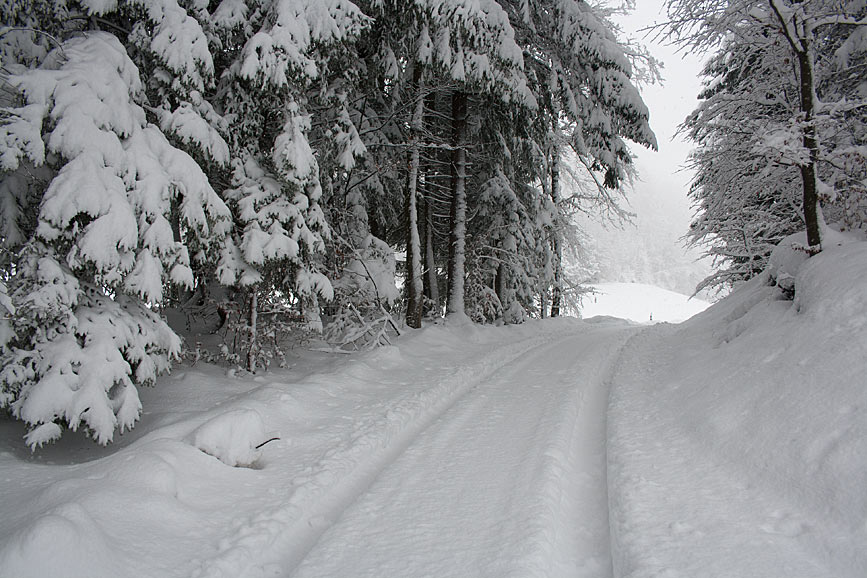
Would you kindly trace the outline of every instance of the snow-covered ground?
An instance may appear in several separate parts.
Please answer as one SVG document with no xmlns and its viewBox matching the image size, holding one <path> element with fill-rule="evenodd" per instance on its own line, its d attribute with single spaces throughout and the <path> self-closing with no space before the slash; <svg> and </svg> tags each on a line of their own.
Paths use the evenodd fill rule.
<svg viewBox="0 0 867 578">
<path fill-rule="evenodd" d="M 402 336 L 394 346 L 350 356 L 299 351 L 294 368 L 251 378 L 206 365 L 181 368 L 142 394 L 145 414 L 137 428 L 106 449 L 71 435 L 31 456 L 21 440 L 22 425 L 0 420 L 0 577 L 39 577 L 468 576 L 786 577 L 863 578 L 867 573 L 867 338 L 867 241 L 829 248 L 805 264 L 797 251 L 780 250 L 773 279 L 796 292 L 792 302 L 765 275 L 682 324 L 639 325 L 606 317 L 549 320 L 508 327 L 432 326 Z"/>
<path fill-rule="evenodd" d="M 591 285 L 594 292 L 583 297 L 581 311 L 584 319 L 596 316 L 610 316 L 629 320 L 639 323 L 662 322 L 679 323 L 706 309 L 710 305 L 707 301 L 651 285 L 639 283 L 600 283 Z"/>
</svg>

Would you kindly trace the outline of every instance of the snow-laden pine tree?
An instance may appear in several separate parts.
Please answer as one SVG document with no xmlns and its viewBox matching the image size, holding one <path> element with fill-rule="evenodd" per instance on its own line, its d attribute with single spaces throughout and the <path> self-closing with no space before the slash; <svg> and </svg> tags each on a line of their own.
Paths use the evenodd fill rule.
<svg viewBox="0 0 867 578">
<path fill-rule="evenodd" d="M 516 175 L 513 188 L 526 210 L 538 205 L 533 222 L 547 242 L 533 249 L 539 253 L 534 269 L 505 271 L 498 279 L 535 280 L 534 292 L 544 296 L 550 293 L 552 314 L 558 314 L 564 289 L 573 284 L 565 277 L 562 265 L 564 248 L 572 244 L 569 214 L 574 210 L 594 211 L 600 203 L 604 211 L 616 204 L 619 186 L 630 173 L 631 157 L 626 140 L 655 148 L 655 138 L 648 124 L 648 112 L 635 85 L 630 48 L 619 40 L 605 9 L 575 0 L 502 1 L 515 31 L 515 36 L 525 55 L 526 78 L 539 108 L 530 116 L 519 116 L 510 122 L 491 122 L 492 127 L 502 127 L 496 140 L 507 143 L 509 172 Z M 575 179 L 563 160 L 568 146 L 584 177 Z M 570 189 L 567 194 L 560 183 L 568 181 L 589 185 L 592 191 Z M 526 293 L 526 286 L 518 292 Z"/>
<path fill-rule="evenodd" d="M 758 147 L 769 163 L 795 167 L 800 177 L 800 210 L 810 252 L 821 251 L 822 204 L 841 203 L 849 215 L 849 221 L 863 222 L 864 190 L 864 112 L 863 73 L 866 49 L 867 5 L 861 0 L 840 2 L 833 0 L 767 0 L 760 2 L 741 0 L 672 0 L 669 4 L 670 23 L 667 28 L 670 37 L 690 47 L 733 54 L 739 78 L 737 83 L 715 92 L 713 82 L 709 87 L 709 100 L 738 100 L 753 113 L 754 125 L 747 130 L 762 142 Z M 761 69 L 769 72 L 769 78 L 752 78 L 751 59 L 761 63 Z M 754 87 L 763 84 L 772 88 L 769 92 L 753 91 Z M 778 66 L 773 71 L 763 63 L 775 58 Z M 782 107 L 791 109 L 787 117 L 780 113 Z"/>
<path fill-rule="evenodd" d="M 353 47 L 357 60 L 351 64 L 357 71 L 352 83 L 354 96 L 347 100 L 347 114 L 357 123 L 361 144 L 356 164 L 330 174 L 332 209 L 329 216 L 339 257 L 332 262 L 336 275 L 340 277 L 335 306 L 335 326 L 363 325 L 383 320 L 394 301 L 389 296 L 395 281 L 386 282 L 372 274 L 373 269 L 381 270 L 386 257 L 394 261 L 390 251 L 383 250 L 391 244 L 399 250 L 406 246 L 407 265 L 405 278 L 406 322 L 409 327 L 420 327 L 423 303 L 418 212 L 413 208 L 418 203 L 421 159 L 420 143 L 424 109 L 425 52 L 430 41 L 427 28 L 430 19 L 423 2 L 368 1 L 357 3 L 371 21 Z M 351 286 L 358 282 L 347 279 L 361 274 L 371 277 L 363 282 L 370 286 L 385 286 L 375 291 L 344 292 L 345 280 Z"/>
<path fill-rule="evenodd" d="M 407 261 L 406 289 L 408 325 L 420 326 L 422 309 L 421 291 L 426 285 L 430 309 L 436 310 L 437 271 L 441 267 L 449 271 L 452 298 L 447 310 L 463 314 L 465 267 L 465 219 L 466 165 L 468 161 L 465 108 L 483 107 L 486 98 L 521 106 L 532 105 L 523 77 L 521 52 L 515 43 L 508 18 L 496 2 L 421 0 L 410 2 L 385 2 L 361 3 L 374 20 L 358 45 L 359 53 L 364 55 L 363 65 L 367 74 L 361 84 L 364 96 L 356 110 L 367 151 L 364 163 L 347 188 L 362 188 L 370 225 L 397 247 L 406 247 Z M 433 242 L 444 233 L 450 237 L 443 252 Z M 384 211 L 395 199 L 403 210 L 395 214 Z M 396 199 L 393 192 L 398 186 L 404 190 L 403 199 Z M 455 214 L 446 222 L 437 216 Z M 450 255 L 439 262 L 442 252 Z"/>
<path fill-rule="evenodd" d="M 534 108 L 538 106 L 528 88 L 524 72 L 523 50 L 516 42 L 511 22 L 501 6 L 493 2 L 489 5 L 457 2 L 453 12 L 443 12 L 444 21 L 450 25 L 447 30 L 453 44 L 436 43 L 443 48 L 436 56 L 444 66 L 448 66 L 451 78 L 464 85 L 457 88 L 452 95 L 452 187 L 447 314 L 465 316 L 465 286 L 467 246 L 467 195 L 466 191 L 468 156 L 468 118 L 492 101 L 502 101 L 518 107 Z M 478 100 L 468 98 L 468 92 L 475 88 L 482 98 Z"/>
<path fill-rule="evenodd" d="M 434 74 L 452 84 L 449 115 L 451 119 L 451 152 L 450 216 L 448 254 L 448 293 L 446 303 L 447 315 L 461 317 L 466 316 L 467 239 L 467 167 L 472 161 L 470 150 L 470 124 L 475 114 L 491 103 L 502 102 L 514 107 L 534 109 L 536 104 L 528 88 L 524 72 L 523 52 L 515 40 L 513 28 L 507 14 L 500 4 L 492 0 L 473 2 L 461 0 L 428 0 L 431 17 L 430 38 L 430 62 Z"/>
<path fill-rule="evenodd" d="M 70 30 L 71 38 L 46 53 L 36 41 L 53 22 L 50 17 L 43 28 L 39 22 L 27 22 L 33 29 L 0 38 L 15 45 L 4 49 L 4 64 L 11 73 L 4 82 L 19 95 L 15 103 L 4 110 L 0 131 L 3 204 L 4 274 L 8 277 L 14 335 L 2 354 L 1 405 L 32 426 L 25 440 L 33 448 L 60 436 L 64 427 L 85 429 L 98 443 L 109 443 L 117 430 L 131 429 L 141 411 L 136 385 L 152 383 L 180 352 L 180 340 L 152 308 L 159 305 L 169 284 L 193 287 L 191 248 L 204 260 L 210 247 L 228 231 L 228 211 L 193 158 L 171 144 L 159 127 L 148 120 L 140 72 L 116 36 L 96 30 Z M 53 7 L 72 23 L 100 14 L 83 2 L 74 12 L 61 3 Z M 21 34 L 31 39 L 29 48 L 22 50 Z M 183 235 L 171 224 L 176 211 Z"/>
<path fill-rule="evenodd" d="M 320 201 L 323 194 L 320 163 L 327 158 L 339 171 L 350 171 L 364 148 L 346 106 L 349 88 L 345 78 L 352 66 L 346 52 L 369 20 L 353 3 L 337 0 L 275 0 L 268 2 L 222 2 L 213 14 L 214 29 L 222 44 L 235 48 L 224 64 L 217 99 L 228 121 L 232 169 L 225 195 L 233 210 L 236 228 L 216 277 L 221 283 L 234 287 L 246 303 L 246 367 L 254 372 L 259 361 L 257 313 L 260 294 L 283 294 L 283 303 L 300 308 L 310 328 L 321 328 L 318 298 L 332 299 L 333 289 L 323 270 L 325 244 L 330 232 Z M 317 152 L 313 148 L 314 133 L 318 133 Z M 319 125 L 314 128 L 314 111 Z"/>
</svg>

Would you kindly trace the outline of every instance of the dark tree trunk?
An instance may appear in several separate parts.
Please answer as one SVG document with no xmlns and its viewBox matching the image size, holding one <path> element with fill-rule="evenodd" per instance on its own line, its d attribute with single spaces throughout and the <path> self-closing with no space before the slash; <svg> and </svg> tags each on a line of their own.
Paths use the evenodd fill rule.
<svg viewBox="0 0 867 578">
<path fill-rule="evenodd" d="M 434 218 L 433 203 L 432 199 L 428 198 L 424 202 L 425 213 L 424 224 L 424 243 L 425 247 L 424 256 L 424 291 L 425 295 L 438 309 L 440 299 L 436 263 L 434 241 Z"/>
<path fill-rule="evenodd" d="M 555 219 L 552 237 L 554 268 L 553 272 L 554 278 L 552 290 L 551 307 L 551 318 L 558 317 L 560 313 L 562 294 L 562 253 L 559 224 Z M 552 154 L 551 175 L 551 197 L 556 211 L 559 204 L 560 198 L 560 154 L 556 143 Z"/>
<path fill-rule="evenodd" d="M 497 267 L 494 278 L 494 290 L 504 310 L 506 305 L 506 267 L 501 261 Z"/>
<path fill-rule="evenodd" d="M 256 370 L 256 360 L 258 353 L 258 330 L 257 325 L 258 303 L 258 291 L 255 287 L 251 289 L 249 303 L 248 319 L 249 341 L 249 346 L 247 354 L 247 370 L 251 373 L 255 374 Z"/>
<path fill-rule="evenodd" d="M 769 4 L 779 22 L 781 34 L 785 37 L 797 59 L 800 79 L 800 109 L 804 125 L 802 139 L 802 144 L 808 155 L 808 160 L 800 166 L 803 190 L 803 209 L 808 245 L 812 253 L 821 251 L 821 233 L 819 225 L 819 205 L 817 176 L 818 148 L 814 120 L 816 92 L 815 88 L 813 50 L 811 45 L 812 41 L 806 34 L 801 35 L 808 27 L 799 25 L 795 16 L 783 15 L 775 0 L 769 0 Z M 793 0 L 794 4 L 801 4 L 804 0 Z"/>
<path fill-rule="evenodd" d="M 807 236 L 807 242 L 811 250 L 821 251 L 821 234 L 819 224 L 819 204 L 816 169 L 818 158 L 818 144 L 816 136 L 814 120 L 815 99 L 813 69 L 813 65 L 808 39 L 802 39 L 803 51 L 797 52 L 800 73 L 801 111 L 804 117 L 803 145 L 809 156 L 808 162 L 800 166 L 803 188 L 803 207 Z"/>
</svg>

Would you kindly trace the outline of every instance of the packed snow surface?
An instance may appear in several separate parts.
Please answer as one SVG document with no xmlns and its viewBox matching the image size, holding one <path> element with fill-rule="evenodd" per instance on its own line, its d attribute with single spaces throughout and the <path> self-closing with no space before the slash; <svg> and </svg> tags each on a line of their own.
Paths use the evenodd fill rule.
<svg viewBox="0 0 867 578">
<path fill-rule="evenodd" d="M 258 376 L 231 374 L 209 364 L 179 369 L 142 394 L 144 415 L 138 426 L 104 449 L 73 433 L 31 455 L 22 442 L 22 424 L 0 421 L 0 577 L 237 577 L 484 576 L 862 578 L 867 575 L 867 407 L 867 242 L 848 239 L 807 260 L 797 259 L 790 239 L 781 246 L 775 268 L 683 324 L 640 325 L 607 317 L 549 320 L 499 328 L 441 324 L 405 334 L 392 346 L 350 356 L 299 351 L 292 369 Z"/>
</svg>

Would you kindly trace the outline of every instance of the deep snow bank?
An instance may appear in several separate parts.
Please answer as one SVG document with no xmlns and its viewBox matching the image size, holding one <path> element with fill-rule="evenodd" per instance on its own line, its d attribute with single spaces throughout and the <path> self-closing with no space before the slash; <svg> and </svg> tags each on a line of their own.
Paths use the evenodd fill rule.
<svg viewBox="0 0 867 578">
<path fill-rule="evenodd" d="M 620 576 L 807 577 L 862 578 L 867 575 L 867 402 L 867 242 L 835 237 L 823 253 L 809 259 L 790 246 L 795 239 L 784 240 L 774 257 L 769 271 L 681 326 L 652 326 L 634 339 L 614 379 L 610 399 L 609 432 L 609 484 L 615 573 Z M 794 300 L 785 300 L 783 289 L 794 290 Z"/>
</svg>

